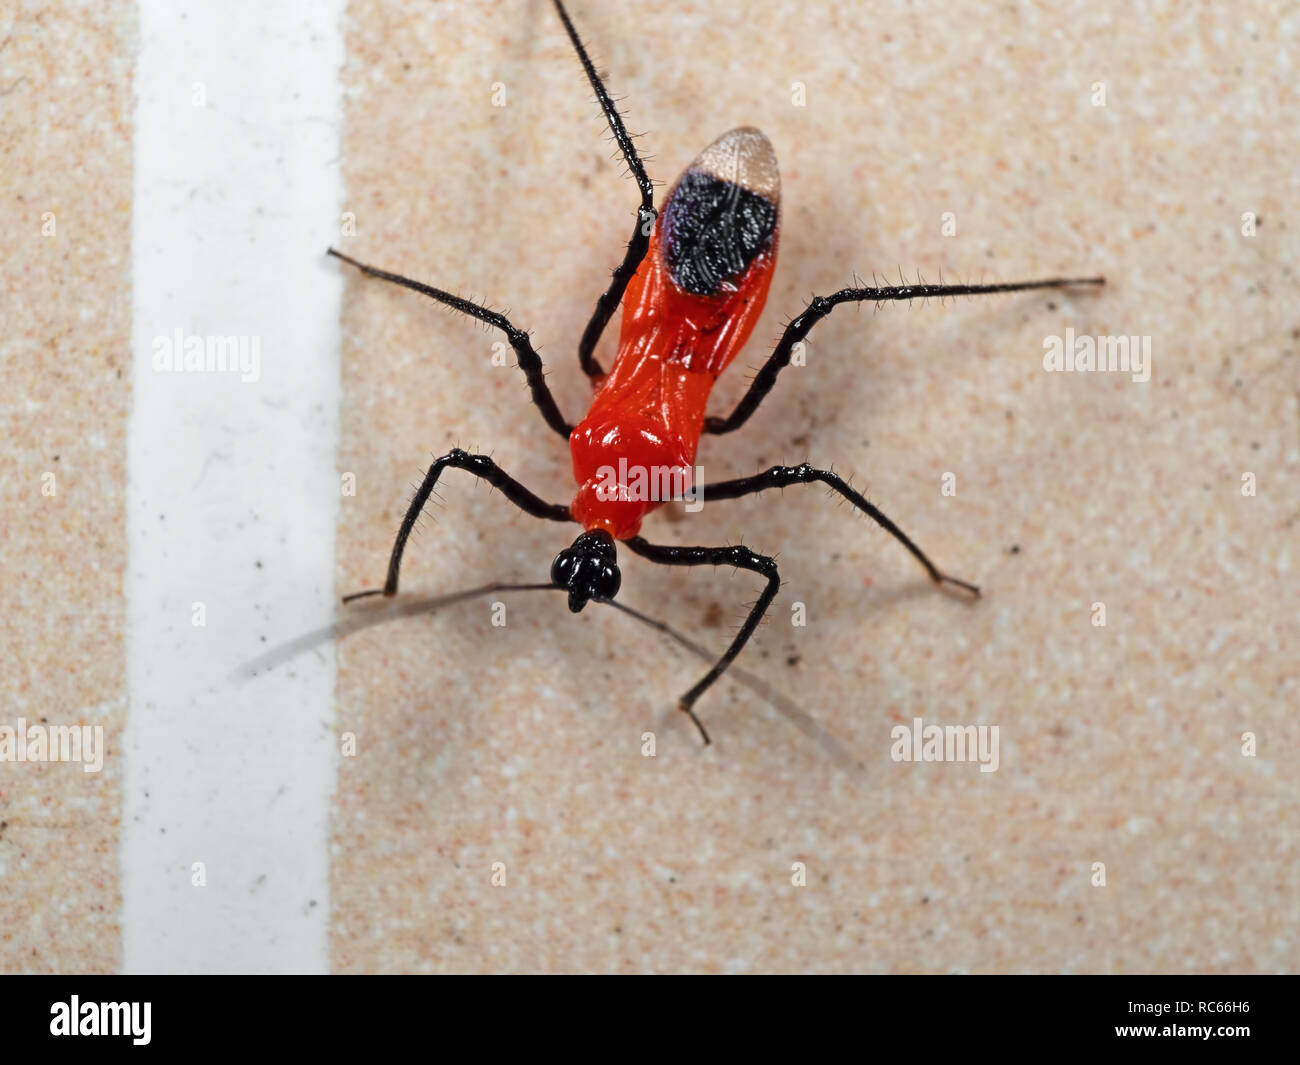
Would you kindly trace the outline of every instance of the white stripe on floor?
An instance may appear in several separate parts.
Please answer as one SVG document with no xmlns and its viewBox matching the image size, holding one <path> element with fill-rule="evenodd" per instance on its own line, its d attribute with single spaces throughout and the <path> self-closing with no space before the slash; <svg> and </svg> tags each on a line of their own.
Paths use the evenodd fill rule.
<svg viewBox="0 0 1300 1065">
<path fill-rule="evenodd" d="M 288 3 L 141 0 L 136 92 L 133 227 L 133 400 L 128 449 L 128 655 L 130 706 L 125 741 L 125 806 L 123 839 L 124 965 L 127 972 L 325 971 L 328 966 L 328 810 L 335 774 L 333 723 L 334 656 L 329 645 L 243 687 L 226 680 L 232 669 L 277 642 L 317 627 L 333 613 L 334 536 L 339 494 L 336 472 L 340 275 L 322 252 L 336 237 L 342 197 L 338 161 L 341 118 L 342 0 Z M 236 372 L 159 372 L 153 364 L 166 353 L 154 339 L 245 336 L 259 343 L 260 379 L 246 384 Z M 204 863 L 206 887 L 194 886 L 196 863 Z"/>
</svg>

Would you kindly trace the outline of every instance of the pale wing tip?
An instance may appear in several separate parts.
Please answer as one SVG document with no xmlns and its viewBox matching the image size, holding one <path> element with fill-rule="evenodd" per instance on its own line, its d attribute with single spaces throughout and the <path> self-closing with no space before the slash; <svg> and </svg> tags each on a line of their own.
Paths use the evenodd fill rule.
<svg viewBox="0 0 1300 1065">
<path fill-rule="evenodd" d="M 758 128 L 746 126 L 733 129 L 722 135 L 700 153 L 691 166 L 721 180 L 735 184 L 778 205 L 780 197 L 780 176 L 775 152 L 769 139 Z"/>
</svg>

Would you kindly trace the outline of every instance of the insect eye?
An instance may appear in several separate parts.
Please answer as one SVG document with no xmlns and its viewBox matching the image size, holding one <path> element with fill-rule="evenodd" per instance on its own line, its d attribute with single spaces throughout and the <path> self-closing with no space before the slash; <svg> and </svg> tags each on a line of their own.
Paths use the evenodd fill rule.
<svg viewBox="0 0 1300 1065">
<path fill-rule="evenodd" d="M 608 600 L 614 599 L 621 586 L 621 574 L 617 566 L 610 566 L 603 569 L 595 584 L 596 597 Z"/>
<path fill-rule="evenodd" d="M 550 575 L 551 582 L 558 586 L 566 586 L 572 570 L 572 561 L 568 551 L 563 551 L 556 556 L 552 564 Z"/>
</svg>

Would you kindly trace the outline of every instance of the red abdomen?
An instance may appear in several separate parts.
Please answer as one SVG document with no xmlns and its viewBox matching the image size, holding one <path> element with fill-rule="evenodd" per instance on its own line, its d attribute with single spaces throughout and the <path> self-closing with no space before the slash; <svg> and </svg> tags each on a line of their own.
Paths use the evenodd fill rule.
<svg viewBox="0 0 1300 1065">
<path fill-rule="evenodd" d="M 724 135 L 703 152 L 674 185 L 657 220 L 646 256 L 626 291 L 618 354 L 612 369 L 598 385 L 590 411 L 569 437 L 575 477 L 579 485 L 570 513 L 589 530 L 602 527 L 618 540 L 636 536 L 645 513 L 688 489 L 708 398 L 714 382 L 747 341 L 765 302 L 776 258 L 779 215 L 779 180 L 772 146 L 759 131 L 744 127 Z"/>
</svg>

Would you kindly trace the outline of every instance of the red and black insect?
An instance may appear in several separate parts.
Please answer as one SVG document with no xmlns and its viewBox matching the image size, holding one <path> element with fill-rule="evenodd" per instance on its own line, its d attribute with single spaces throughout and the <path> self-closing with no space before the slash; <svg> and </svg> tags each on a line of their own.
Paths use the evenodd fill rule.
<svg viewBox="0 0 1300 1065">
<path fill-rule="evenodd" d="M 349 595 L 345 602 L 373 595 L 395 596 L 404 548 L 417 519 L 446 469 L 462 469 L 492 484 L 520 509 L 538 518 L 580 524 L 584 531 L 552 562 L 550 586 L 567 591 L 570 610 L 580 612 L 589 601 L 612 602 L 620 588 L 617 543 L 652 562 L 676 566 L 734 566 L 758 574 L 767 583 L 725 653 L 679 701 L 708 744 L 710 740 L 692 707 L 744 648 L 776 595 L 781 583 L 775 559 L 742 546 L 682 547 L 653 544 L 639 535 L 643 518 L 661 503 L 621 484 L 608 491 L 608 470 L 691 469 L 702 433 L 721 434 L 739 429 L 762 403 L 800 342 L 838 305 L 1103 284 L 1103 278 L 1062 278 L 993 285 L 926 284 L 848 288 L 814 299 L 792 320 L 734 411 L 722 418 L 705 413 L 712 386 L 748 340 L 765 303 L 776 260 L 780 215 L 779 171 L 772 145 L 759 130 L 745 126 L 724 134 L 703 151 L 670 189 L 660 214 L 654 207 L 654 189 L 622 120 L 560 0 L 555 6 L 642 197 L 636 225 L 624 256 L 581 338 L 577 356 L 595 391 L 585 419 L 573 426 L 564 419 L 545 381 L 542 364 L 528 334 L 499 313 L 421 282 L 367 266 L 331 248 L 329 252 L 371 276 L 417 291 L 505 333 L 545 422 L 568 441 L 578 488 L 572 503 L 548 504 L 497 466 L 490 457 L 454 449 L 432 463 L 398 530 L 383 588 Z M 895 523 L 835 473 L 804 464 L 773 467 L 755 476 L 698 486 L 697 499 L 716 502 L 795 484 L 822 482 L 902 542 L 935 582 L 978 596 L 978 586 L 944 574 Z M 593 350 L 621 301 L 625 305 L 617 357 L 607 374 L 596 360 Z"/>
</svg>

